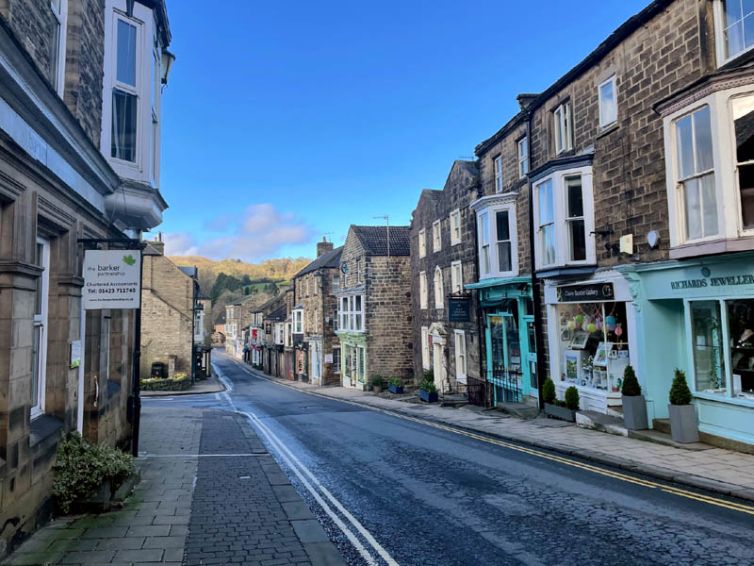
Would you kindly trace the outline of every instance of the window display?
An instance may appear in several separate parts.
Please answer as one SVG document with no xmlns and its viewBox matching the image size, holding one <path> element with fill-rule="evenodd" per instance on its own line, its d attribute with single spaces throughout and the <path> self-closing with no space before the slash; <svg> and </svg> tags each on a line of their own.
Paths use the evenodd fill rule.
<svg viewBox="0 0 754 566">
<path fill-rule="evenodd" d="M 629 363 L 629 346 L 627 340 L 626 308 L 624 302 L 607 302 L 603 303 L 578 303 L 557 305 L 560 328 L 560 345 L 562 360 L 561 381 L 616 394 L 620 392 L 624 370 Z"/>
<path fill-rule="evenodd" d="M 729 334 L 729 338 L 731 345 L 732 389 L 733 396 L 750 399 L 754 399 L 754 299 L 742 299 L 740 300 L 727 301 L 727 311 Z"/>
</svg>

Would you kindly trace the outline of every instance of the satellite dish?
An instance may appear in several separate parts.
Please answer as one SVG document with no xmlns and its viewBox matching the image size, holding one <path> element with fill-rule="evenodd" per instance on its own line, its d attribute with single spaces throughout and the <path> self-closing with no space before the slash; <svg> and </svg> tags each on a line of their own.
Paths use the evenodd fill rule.
<svg viewBox="0 0 754 566">
<path fill-rule="evenodd" d="M 646 237 L 649 248 L 654 249 L 658 246 L 659 242 L 659 235 L 657 231 L 653 230 L 649 232 Z"/>
</svg>

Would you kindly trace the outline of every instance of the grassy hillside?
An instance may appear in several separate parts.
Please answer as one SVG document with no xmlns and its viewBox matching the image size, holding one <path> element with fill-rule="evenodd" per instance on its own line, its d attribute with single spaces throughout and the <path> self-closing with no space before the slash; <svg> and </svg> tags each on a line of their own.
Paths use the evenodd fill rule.
<svg viewBox="0 0 754 566">
<path fill-rule="evenodd" d="M 169 258 L 179 266 L 196 266 L 199 270 L 200 275 L 210 273 L 215 276 L 221 273 L 239 278 L 246 274 L 251 280 L 268 279 L 275 281 L 289 280 L 300 270 L 313 260 L 305 258 L 283 258 L 266 260 L 260 263 L 248 263 L 234 259 L 214 260 L 199 256 L 174 256 Z"/>
</svg>

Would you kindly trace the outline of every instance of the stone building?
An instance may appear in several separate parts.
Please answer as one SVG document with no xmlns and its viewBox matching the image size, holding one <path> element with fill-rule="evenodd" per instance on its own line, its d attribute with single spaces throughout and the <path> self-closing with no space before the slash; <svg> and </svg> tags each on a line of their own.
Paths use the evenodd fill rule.
<svg viewBox="0 0 754 566">
<path fill-rule="evenodd" d="M 466 287 L 477 280 L 475 225 L 470 205 L 478 196 L 478 170 L 476 162 L 456 161 L 452 167 L 443 190 L 424 190 L 413 213 L 411 227 L 412 321 L 413 363 L 415 376 L 431 369 L 438 391 L 442 393 L 468 393 L 472 402 L 483 405 L 485 396 L 484 378 L 480 373 L 481 336 L 477 315 L 477 307 Z"/>
<path fill-rule="evenodd" d="M 113 109 L 111 99 L 128 90 L 128 96 L 155 98 L 155 119 L 159 122 L 160 83 L 168 77 L 162 59 L 171 37 L 163 1 L 135 2 L 130 14 L 125 2 L 6 0 L 0 3 L 0 258 L 0 474 L 0 556 L 46 519 L 50 512 L 51 468 L 59 439 L 67 432 L 78 430 L 92 442 L 128 447 L 132 435 L 126 409 L 132 384 L 134 310 L 84 310 L 82 298 L 84 245 L 80 241 L 133 239 L 160 222 L 165 203 L 160 194 L 157 168 L 148 187 L 128 188 L 139 179 L 137 167 L 120 168 L 122 153 L 112 151 L 125 140 L 133 150 L 149 143 L 155 163 L 159 158 L 159 123 L 136 136 L 128 128 L 133 117 L 119 104 Z M 133 31 L 144 43 L 157 37 L 153 50 L 158 59 L 153 70 L 128 56 L 131 43 L 123 41 L 123 34 Z M 128 74 L 117 76 L 136 85 L 114 85 L 116 52 L 124 53 Z M 115 143 L 109 134 L 118 125 Z M 149 89 L 153 75 L 157 84 Z"/>
<path fill-rule="evenodd" d="M 754 44 L 743 31 L 754 19 L 736 3 L 719 0 L 656 0 L 622 25 L 583 60 L 540 94 L 521 97 L 521 112 L 478 149 L 484 196 L 475 206 L 479 225 L 488 194 L 516 207 L 519 269 L 505 280 L 526 275 L 528 246 L 519 243 L 528 239 L 534 256 L 531 279 L 532 315 L 541 319 L 539 361 L 556 385 L 559 397 L 571 384 L 579 390 L 582 408 L 610 413 L 619 406 L 623 373 L 627 365 L 635 366 L 646 397 L 649 414 L 659 425 L 668 415 L 668 395 L 675 367 L 685 370 L 697 410 L 703 440 L 721 443 L 754 443 L 754 282 L 749 270 L 753 257 L 754 228 L 748 135 L 754 88 L 754 75 L 750 69 Z M 484 279 L 486 230 L 479 229 L 480 286 Z M 523 215 L 531 207 L 530 227 Z M 521 170 L 524 155 L 527 161 L 525 176 Z"/>
<path fill-rule="evenodd" d="M 340 287 L 340 270 L 342 247 L 333 250 L 333 244 L 325 239 L 317 244 L 317 258 L 294 276 L 293 283 L 295 293 L 292 326 L 293 339 L 296 346 L 296 354 L 297 376 L 314 384 L 323 385 L 340 381 L 340 346 L 335 330 L 335 321 L 337 317 L 337 303 L 333 292 Z M 303 367 L 304 372 L 298 371 Z"/>
<path fill-rule="evenodd" d="M 141 354 L 141 373 L 144 377 L 149 375 L 154 362 L 164 363 L 171 378 L 177 373 L 183 373 L 194 377 L 194 354 L 199 292 L 196 268 L 187 268 L 179 267 L 164 255 L 164 243 L 160 241 L 148 242 L 143 257 Z"/>
<path fill-rule="evenodd" d="M 363 389 L 369 386 L 371 377 L 396 377 L 406 380 L 413 378 L 413 363 L 411 329 L 411 308 L 410 235 L 408 226 L 388 227 L 351 225 L 341 256 L 341 268 L 340 287 L 335 293 L 338 303 L 338 325 L 336 333 L 341 344 L 341 378 L 343 386 Z"/>
<path fill-rule="evenodd" d="M 286 366 L 286 359 L 285 348 L 290 344 L 289 348 L 292 348 L 292 340 L 290 336 L 290 306 L 292 302 L 292 289 L 288 288 L 266 303 L 251 312 L 254 320 L 259 320 L 261 314 L 263 334 L 260 340 L 261 344 L 262 370 L 267 374 L 278 377 L 287 377 L 289 366 L 292 371 L 292 364 Z"/>
</svg>

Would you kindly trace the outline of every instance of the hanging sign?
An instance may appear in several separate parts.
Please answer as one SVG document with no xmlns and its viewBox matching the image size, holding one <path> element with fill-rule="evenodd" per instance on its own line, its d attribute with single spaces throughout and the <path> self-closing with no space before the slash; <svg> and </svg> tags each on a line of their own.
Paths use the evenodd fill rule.
<svg viewBox="0 0 754 566">
<path fill-rule="evenodd" d="M 141 285 L 140 279 L 141 271 L 140 267 L 141 257 L 141 250 L 86 250 L 84 261 L 84 281 L 83 298 L 85 310 L 110 309 L 138 309 L 140 305 Z"/>
<path fill-rule="evenodd" d="M 558 302 L 582 302 L 605 301 L 614 301 L 614 291 L 612 283 L 597 283 L 593 284 L 566 286 L 557 287 L 557 296 Z"/>
<path fill-rule="evenodd" d="M 470 322 L 471 318 L 471 300 L 467 297 L 449 297 L 448 320 L 450 322 Z"/>
</svg>

